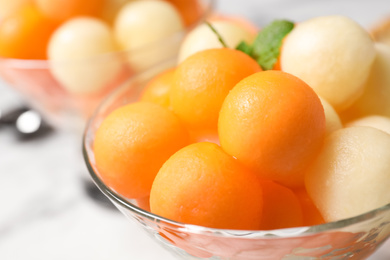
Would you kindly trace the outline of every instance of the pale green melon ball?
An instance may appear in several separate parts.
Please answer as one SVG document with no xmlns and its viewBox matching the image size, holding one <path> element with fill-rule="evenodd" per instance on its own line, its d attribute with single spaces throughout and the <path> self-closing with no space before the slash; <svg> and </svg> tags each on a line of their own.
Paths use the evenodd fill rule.
<svg viewBox="0 0 390 260">
<path fill-rule="evenodd" d="M 98 19 L 90 17 L 76 17 L 62 24 L 52 35 L 48 47 L 48 57 L 51 62 L 51 71 L 55 77 L 62 85 L 65 89 L 71 93 L 81 95 L 98 93 L 110 84 L 118 75 L 121 71 L 123 65 L 119 56 L 113 53 L 118 51 L 116 43 L 110 27 L 102 21 Z"/>
<path fill-rule="evenodd" d="M 375 51 L 374 44 L 368 33 L 358 24 L 354 21 L 344 16 L 324 16 L 311 19 L 298 24 L 284 40 L 281 53 L 281 69 L 300 78 L 312 87 L 316 93 L 324 98 L 338 111 L 342 111 L 352 104 L 363 92 L 364 84 L 369 74 L 371 66 L 375 56 Z"/>
<path fill-rule="evenodd" d="M 308 193 L 326 221 L 328 222 L 335 221 L 356 216 L 390 203 L 390 135 L 380 130 L 369 127 L 350 127 L 338 130 L 329 135 L 325 140 L 324 146 L 319 156 L 307 171 L 305 177 L 305 183 Z"/>
<path fill-rule="evenodd" d="M 202 51 L 208 49 L 219 48 L 223 48 L 223 44 L 219 41 L 218 37 L 207 24 L 201 24 L 188 34 L 182 44 L 180 48 L 179 55 L 179 64 L 188 57 L 197 52 Z M 254 40 L 255 35 L 248 29 L 244 27 L 233 21 L 228 21 L 223 20 L 219 21 L 214 21 L 210 23 L 214 28 L 221 36 L 226 44 L 230 48 L 235 48 L 242 41 L 250 43 Z"/>
<path fill-rule="evenodd" d="M 324 98 L 320 97 L 319 97 L 321 102 L 324 109 L 325 116 L 326 122 L 326 135 L 327 135 L 334 131 L 342 128 L 343 126 L 341 120 L 339 116 L 335 110 Z"/>
<path fill-rule="evenodd" d="M 389 117 L 374 115 L 373 116 L 369 116 L 357 119 L 350 122 L 346 125 L 346 127 L 357 126 L 366 126 L 376 128 L 390 134 L 390 119 Z"/>
<path fill-rule="evenodd" d="M 365 86 L 364 92 L 361 96 L 348 110 L 343 113 L 348 119 L 361 117 L 369 115 L 380 115 L 390 117 L 390 46 L 382 43 L 375 43 L 376 57 L 372 67 L 371 72 Z"/>
</svg>

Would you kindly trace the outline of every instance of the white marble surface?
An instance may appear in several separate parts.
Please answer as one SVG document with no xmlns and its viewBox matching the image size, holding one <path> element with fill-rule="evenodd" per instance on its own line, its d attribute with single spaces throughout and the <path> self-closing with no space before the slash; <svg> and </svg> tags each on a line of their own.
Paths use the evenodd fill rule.
<svg viewBox="0 0 390 260">
<path fill-rule="evenodd" d="M 107 259 L 124 260 L 132 259 L 139 260 L 169 260 L 174 259 L 142 232 L 134 223 L 130 222 L 118 212 L 98 205 L 87 197 L 82 185 L 82 180 L 88 177 L 82 162 L 80 149 L 81 137 L 67 132 L 57 131 L 44 138 L 21 143 L 10 128 L 0 127 L 0 260 L 21 260 L 86 259 L 103 260 Z M 286 18 L 299 21 L 318 15 L 333 14 L 343 14 L 351 17 L 367 28 L 390 12 L 390 0 L 381 1 L 333 0 L 324 1 L 284 0 L 220 0 L 216 8 L 224 13 L 244 15 L 260 26 L 276 18 Z M 19 95 L 1 82 L 0 87 L 0 109 L 21 102 Z M 390 260 L 390 255 L 390 241 L 389 241 L 369 260 Z"/>
</svg>

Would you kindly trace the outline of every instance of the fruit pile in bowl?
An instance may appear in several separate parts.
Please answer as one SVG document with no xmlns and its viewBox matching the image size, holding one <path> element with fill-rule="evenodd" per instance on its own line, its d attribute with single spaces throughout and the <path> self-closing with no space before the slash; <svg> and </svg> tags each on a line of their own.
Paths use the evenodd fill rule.
<svg viewBox="0 0 390 260">
<path fill-rule="evenodd" d="M 154 77 L 152 73 L 139 75 L 116 91 L 100 105 L 87 126 L 84 137 L 84 159 L 93 179 L 102 192 L 130 219 L 135 220 L 164 246 L 181 259 L 232 259 L 237 260 L 270 259 L 366 259 L 390 236 L 390 115 L 388 109 L 390 86 L 390 46 L 374 42 L 367 31 L 351 19 L 341 16 L 322 16 L 295 24 L 289 21 L 279 20 L 262 29 L 254 39 L 239 41 L 233 48 L 213 24 L 207 26 L 221 46 L 206 45 L 180 60 L 177 65 Z M 198 44 L 196 38 L 189 33 L 179 51 Z M 367 100 L 375 102 L 375 108 Z"/>
<path fill-rule="evenodd" d="M 16 89 L 32 106 L 40 111 L 55 126 L 68 129 L 78 125 L 82 127 L 97 105 L 106 94 L 127 79 L 151 66 L 176 56 L 178 47 L 185 34 L 209 15 L 213 6 L 213 0 L 193 0 L 189 1 L 167 0 L 29 0 L 16 0 L 11 3 L 2 0 L 4 7 L 0 14 L 0 75 L 8 84 Z"/>
</svg>

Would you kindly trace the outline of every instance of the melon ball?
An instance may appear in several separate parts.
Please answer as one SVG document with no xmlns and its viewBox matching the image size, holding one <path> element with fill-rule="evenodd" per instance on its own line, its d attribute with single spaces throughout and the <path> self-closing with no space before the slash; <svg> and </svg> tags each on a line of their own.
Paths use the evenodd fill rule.
<svg viewBox="0 0 390 260">
<path fill-rule="evenodd" d="M 323 16 L 307 20 L 298 24 L 284 40 L 281 53 L 281 68 L 285 71 L 297 76 L 311 86 L 316 92 L 324 98 L 338 111 L 342 111 L 352 104 L 363 92 L 364 84 L 368 77 L 373 62 L 375 57 L 375 49 L 374 44 L 368 33 L 358 24 L 354 21 L 346 17 L 340 16 Z"/>
<path fill-rule="evenodd" d="M 325 116 L 326 122 L 326 135 L 327 135 L 334 131 L 342 128 L 343 126 L 341 120 L 339 116 L 335 110 L 324 98 L 320 97 L 319 96 L 322 105 L 324 109 Z"/>
<path fill-rule="evenodd" d="M 390 134 L 390 118 L 388 117 L 373 115 L 374 116 L 369 116 L 357 119 L 350 122 L 346 125 L 347 127 L 358 126 L 366 126 L 375 128 L 383 131 L 389 134 Z"/>
<path fill-rule="evenodd" d="M 120 45 L 120 47 L 128 52 L 128 61 L 135 71 L 140 71 L 168 58 L 173 56 L 177 52 L 178 44 L 173 37 L 175 33 L 181 32 L 184 28 L 184 24 L 180 15 L 173 5 L 164 1 L 147 0 L 143 1 L 138 1 L 130 2 L 123 6 L 118 14 L 114 24 L 114 32 L 116 39 Z"/>
<path fill-rule="evenodd" d="M 377 129 L 369 127 L 352 127 L 340 129 L 334 132 L 326 138 L 322 152 L 308 170 L 305 177 L 305 184 L 308 193 L 326 221 L 328 222 L 335 221 L 356 216 L 390 203 L 390 135 Z"/>
<path fill-rule="evenodd" d="M 99 20 L 94 18 L 81 17 L 72 19 L 65 23 L 55 31 L 50 40 L 48 48 L 48 56 L 50 61 L 52 61 L 51 70 L 56 79 L 70 92 L 76 94 L 87 94 L 96 93 L 100 91 L 110 83 L 120 73 L 122 66 L 121 60 L 117 54 L 108 54 L 108 53 L 117 51 L 117 47 L 110 29 L 106 24 Z"/>
<path fill-rule="evenodd" d="M 371 29 L 370 32 L 376 42 L 380 42 L 385 44 L 390 45 L 390 21 L 389 17 L 384 17 L 378 21 Z"/>
<path fill-rule="evenodd" d="M 129 2 L 135 1 L 137 0 L 106 0 L 102 11 L 102 18 L 106 21 L 111 24 L 113 24 L 117 15 L 122 7 Z"/>
<path fill-rule="evenodd" d="M 0 0 L 0 19 L 2 19 L 7 16 L 12 14 L 14 12 L 24 4 L 25 4 L 30 0 L 11 0 L 13 1 L 7 0 Z"/>
<path fill-rule="evenodd" d="M 374 61 L 371 72 L 365 86 L 365 91 L 357 101 L 345 112 L 345 116 L 349 119 L 371 115 L 381 115 L 390 117 L 390 46 L 382 43 L 375 43 L 376 57 Z"/>
<path fill-rule="evenodd" d="M 179 55 L 179 64 L 188 57 L 197 52 L 208 49 L 219 48 L 223 47 L 222 43 L 219 41 L 217 36 L 211 29 L 207 24 L 201 24 L 188 34 L 182 44 L 180 48 Z M 235 48 L 241 41 L 245 41 L 250 43 L 255 39 L 255 35 L 250 29 L 243 26 L 232 20 L 223 20 L 210 22 L 210 23 L 221 36 L 225 42 L 227 46 L 231 48 Z"/>
</svg>

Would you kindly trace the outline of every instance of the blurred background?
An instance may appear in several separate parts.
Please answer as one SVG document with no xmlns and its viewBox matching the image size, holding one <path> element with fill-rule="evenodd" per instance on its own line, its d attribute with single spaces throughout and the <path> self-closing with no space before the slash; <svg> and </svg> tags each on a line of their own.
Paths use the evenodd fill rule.
<svg viewBox="0 0 390 260">
<path fill-rule="evenodd" d="M 172 260 L 172 256 L 153 241 L 134 223 L 130 222 L 107 202 L 91 183 L 81 155 L 81 131 L 72 131 L 68 129 L 54 128 L 44 124 L 34 113 L 21 113 L 27 111 L 25 98 L 5 81 L 0 80 L 0 244 L 0 259 L 11 260 L 93 259 L 98 260 L 109 259 Z M 369 1 L 355 0 L 330 0 L 326 1 L 304 0 L 221 0 L 216 2 L 215 13 L 245 17 L 260 28 L 275 19 L 288 19 L 298 22 L 318 15 L 342 14 L 350 17 L 369 30 L 382 20 L 390 16 L 390 4 L 388 0 L 373 0 Z M 390 241 L 369 260 L 390 260 Z"/>
</svg>

